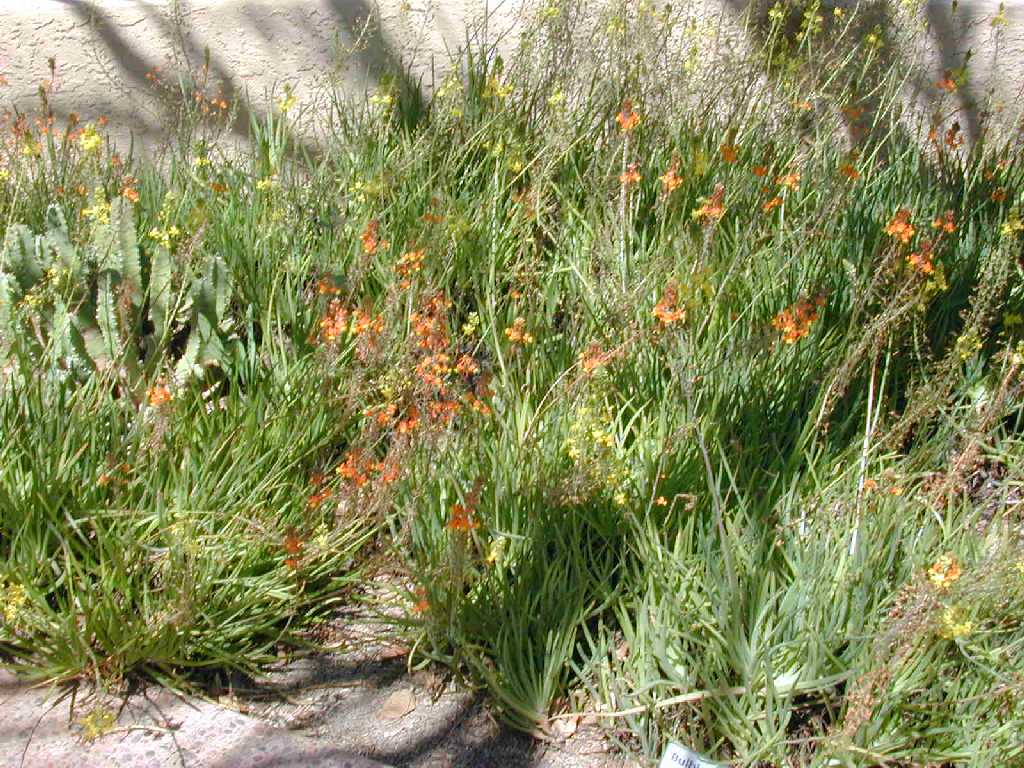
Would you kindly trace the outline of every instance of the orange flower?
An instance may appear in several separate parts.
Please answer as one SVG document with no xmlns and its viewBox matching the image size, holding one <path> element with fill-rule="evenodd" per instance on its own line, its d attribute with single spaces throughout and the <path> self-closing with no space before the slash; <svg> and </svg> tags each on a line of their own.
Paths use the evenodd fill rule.
<svg viewBox="0 0 1024 768">
<path fill-rule="evenodd" d="M 221 194 L 226 193 L 229 189 L 227 185 L 217 182 L 211 182 L 210 187 L 213 192 L 217 194 Z"/>
<path fill-rule="evenodd" d="M 464 399 L 472 410 L 480 414 L 485 416 L 489 415 L 491 411 L 489 406 L 481 399 L 473 394 L 465 393 Z"/>
<path fill-rule="evenodd" d="M 367 310 L 357 308 L 352 313 L 352 323 L 350 331 L 351 334 L 357 336 L 368 332 L 379 333 L 383 330 L 383 315 L 378 315 L 375 317 L 371 316 Z"/>
<path fill-rule="evenodd" d="M 320 507 L 323 502 L 331 496 L 331 490 L 326 488 L 325 489 L 315 492 L 308 497 L 307 506 L 310 509 L 316 509 Z"/>
<path fill-rule="evenodd" d="M 439 422 L 445 425 L 450 424 L 460 409 L 460 403 L 453 400 L 442 399 L 440 400 L 434 400 L 428 403 L 428 416 L 432 422 Z"/>
<path fill-rule="evenodd" d="M 159 382 L 153 386 L 147 389 L 146 395 L 150 406 L 154 407 L 158 407 L 170 402 L 174 398 L 169 388 L 161 382 Z"/>
<path fill-rule="evenodd" d="M 386 248 L 391 244 L 387 241 L 379 238 L 379 231 L 380 223 L 378 219 L 374 218 L 369 221 L 360 237 L 362 245 L 363 252 L 368 255 L 373 255 L 381 248 Z"/>
<path fill-rule="evenodd" d="M 131 178 L 130 183 L 126 183 L 122 190 L 121 196 L 133 203 L 138 203 L 140 199 L 140 195 L 136 188 L 132 184 L 136 181 Z"/>
<path fill-rule="evenodd" d="M 334 341 L 347 329 L 349 320 L 349 313 L 340 300 L 334 298 L 328 306 L 326 313 L 320 322 L 320 340 L 329 343 Z"/>
<path fill-rule="evenodd" d="M 294 570 L 298 568 L 305 543 L 293 529 L 289 529 L 283 541 L 283 548 L 288 556 L 283 563 L 290 569 Z"/>
<path fill-rule="evenodd" d="M 907 261 L 912 267 L 923 274 L 929 275 L 934 272 L 934 265 L 932 260 L 933 252 L 933 243 L 930 241 L 921 241 L 919 251 L 908 254 Z"/>
<path fill-rule="evenodd" d="M 753 173 L 756 177 L 761 178 L 765 177 L 768 173 L 768 167 L 764 165 L 757 165 L 752 168 Z"/>
<path fill-rule="evenodd" d="M 412 272 L 416 272 L 421 269 L 425 254 L 425 251 L 421 249 L 407 252 L 402 255 L 396 264 L 395 269 L 399 275 L 405 276 Z"/>
<path fill-rule="evenodd" d="M 664 507 L 668 505 L 668 500 L 663 496 L 659 496 L 654 500 L 655 505 Z"/>
<path fill-rule="evenodd" d="M 444 389 L 444 378 L 451 372 L 450 357 L 444 353 L 438 353 L 424 358 L 416 366 L 416 372 L 421 381 L 431 389 L 440 390 Z"/>
<path fill-rule="evenodd" d="M 455 370 L 459 375 L 466 376 L 470 376 L 474 375 L 480 371 L 480 367 L 476 360 L 471 355 L 463 354 L 456 360 Z"/>
<path fill-rule="evenodd" d="M 946 233 L 953 233 L 956 229 L 956 227 L 953 210 L 948 210 L 941 216 L 937 216 L 933 221 L 931 226 L 935 229 L 940 230 Z"/>
<path fill-rule="evenodd" d="M 789 189 L 794 191 L 798 189 L 801 179 L 801 174 L 798 172 L 792 172 L 776 178 L 776 183 Z"/>
<path fill-rule="evenodd" d="M 719 183 L 716 186 L 710 198 L 701 198 L 701 204 L 693 213 L 694 218 L 716 220 L 721 219 L 725 211 L 724 200 L 725 190 L 724 185 Z"/>
<path fill-rule="evenodd" d="M 384 462 L 377 462 L 374 468 L 379 474 L 379 482 L 384 485 L 389 485 L 395 482 L 401 474 L 401 467 L 393 460 L 387 460 Z"/>
<path fill-rule="evenodd" d="M 1001 203 L 1006 200 L 1007 193 L 1005 188 L 1000 187 L 992 191 L 990 197 L 993 202 Z"/>
<path fill-rule="evenodd" d="M 613 351 L 603 351 L 599 344 L 593 343 L 584 352 L 579 355 L 580 364 L 584 372 L 588 374 L 602 368 L 610 362 L 618 355 Z M 657 305 L 654 312 L 657 318 Z"/>
<path fill-rule="evenodd" d="M 296 555 L 301 553 L 304 547 L 304 542 L 293 529 L 286 534 L 283 545 L 286 552 L 291 555 Z"/>
<path fill-rule="evenodd" d="M 772 320 L 772 326 L 781 332 L 783 342 L 787 344 L 793 344 L 808 335 L 811 326 L 818 318 L 817 307 L 824 305 L 824 295 L 819 295 L 813 302 L 806 299 L 801 299 L 792 306 L 779 312 Z"/>
<path fill-rule="evenodd" d="M 669 283 L 665 288 L 659 301 L 652 310 L 653 315 L 662 326 L 670 326 L 678 322 L 685 322 L 686 308 L 678 305 L 678 291 L 675 283 Z"/>
<path fill-rule="evenodd" d="M 952 149 L 956 149 L 964 144 L 964 139 L 961 133 L 961 127 L 959 122 L 954 122 L 945 135 L 945 143 L 948 148 Z"/>
<path fill-rule="evenodd" d="M 861 175 L 854 165 L 850 163 L 846 163 L 840 166 L 840 173 L 851 181 L 855 181 L 859 179 Z"/>
<path fill-rule="evenodd" d="M 771 212 L 775 208 L 781 206 L 783 202 L 783 198 L 776 196 L 771 199 L 767 201 L 762 205 L 762 209 L 763 213 L 767 214 Z"/>
<path fill-rule="evenodd" d="M 445 218 L 443 215 L 429 212 L 424 214 L 421 218 L 424 222 L 436 224 L 443 222 Z"/>
<path fill-rule="evenodd" d="M 336 295 L 340 293 L 340 289 L 336 286 L 331 278 L 321 278 L 317 283 L 317 292 L 321 295 Z"/>
<path fill-rule="evenodd" d="M 389 426 L 396 417 L 398 408 L 397 403 L 389 402 L 374 406 L 370 406 L 363 410 L 363 415 L 368 418 L 372 417 L 380 428 L 384 428 Z"/>
<path fill-rule="evenodd" d="M 404 418 L 396 425 L 397 432 L 401 435 L 410 434 L 417 429 L 420 423 L 420 413 L 417 406 L 413 405 L 408 408 Z"/>
<path fill-rule="evenodd" d="M 417 600 L 413 607 L 414 612 L 420 614 L 425 613 L 430 609 L 430 604 L 426 594 L 426 590 L 422 588 L 416 589 Z"/>
<path fill-rule="evenodd" d="M 428 298 L 420 309 L 412 313 L 410 320 L 413 332 L 417 339 L 417 348 L 432 352 L 438 352 L 447 348 L 448 344 L 447 324 L 443 313 L 450 307 L 451 303 L 443 294 L 439 293 Z"/>
<path fill-rule="evenodd" d="M 616 117 L 616 121 L 623 133 L 627 134 L 633 131 L 640 123 L 640 118 L 639 114 L 633 111 L 631 99 L 626 99 L 620 112 Z"/>
<path fill-rule="evenodd" d="M 677 189 L 683 182 L 683 177 L 677 173 L 678 161 L 679 160 L 675 159 L 672 164 L 659 179 L 662 185 L 663 193 L 667 196 Z"/>
<path fill-rule="evenodd" d="M 910 222 L 911 212 L 907 209 L 899 209 L 884 230 L 887 234 L 905 244 L 909 242 L 916 232 L 916 230 Z"/>
<path fill-rule="evenodd" d="M 473 517 L 473 509 L 458 503 L 454 503 L 451 508 L 451 514 L 447 526 L 450 530 L 465 533 L 478 527 L 478 524 Z"/>
<path fill-rule="evenodd" d="M 400 277 L 404 278 L 401 283 L 401 288 L 408 288 L 410 284 L 409 278 L 411 274 L 421 271 L 425 254 L 425 250 L 413 250 L 403 254 L 395 265 L 394 270 Z"/>
<path fill-rule="evenodd" d="M 620 182 L 627 187 L 640 181 L 641 175 L 638 170 L 638 164 L 634 162 L 629 164 L 624 172 L 619 177 Z"/>
<path fill-rule="evenodd" d="M 346 456 L 343 462 L 336 468 L 336 473 L 348 482 L 358 488 L 363 487 L 369 480 L 368 467 L 368 463 L 363 453 L 360 449 L 353 449 Z"/>
<path fill-rule="evenodd" d="M 852 105 L 843 106 L 842 111 L 848 120 L 853 121 L 859 120 L 863 115 L 864 111 L 863 107 Z"/>
<path fill-rule="evenodd" d="M 516 317 L 512 326 L 505 329 L 504 333 L 511 343 L 526 346 L 532 344 L 535 340 L 533 335 L 526 331 L 526 320 L 522 317 Z"/>
<path fill-rule="evenodd" d="M 946 589 L 958 580 L 962 574 L 962 569 L 960 564 L 955 556 L 951 554 L 945 554 L 936 560 L 936 561 L 929 569 L 927 574 L 930 582 L 940 589 Z"/>
<path fill-rule="evenodd" d="M 936 87 L 948 93 L 951 93 L 957 90 L 957 84 L 952 75 L 952 70 L 946 70 L 942 78 L 939 79 L 936 83 Z"/>
<path fill-rule="evenodd" d="M 640 179 L 640 171 L 637 170 L 637 163 L 630 163 L 622 173 L 618 175 L 618 179 L 622 182 L 623 186 L 628 186 L 637 183 Z"/>
<path fill-rule="evenodd" d="M 720 145 L 719 148 L 723 161 L 728 164 L 736 163 L 738 154 L 738 148 L 732 144 L 727 143 Z"/>
</svg>

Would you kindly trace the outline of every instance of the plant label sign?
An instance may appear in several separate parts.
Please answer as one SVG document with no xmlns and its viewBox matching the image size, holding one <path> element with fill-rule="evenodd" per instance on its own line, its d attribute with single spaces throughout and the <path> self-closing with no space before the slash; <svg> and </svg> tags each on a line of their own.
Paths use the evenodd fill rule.
<svg viewBox="0 0 1024 768">
<path fill-rule="evenodd" d="M 657 768 L 718 768 L 717 764 L 706 760 L 696 753 L 673 742 L 670 742 Z"/>
</svg>

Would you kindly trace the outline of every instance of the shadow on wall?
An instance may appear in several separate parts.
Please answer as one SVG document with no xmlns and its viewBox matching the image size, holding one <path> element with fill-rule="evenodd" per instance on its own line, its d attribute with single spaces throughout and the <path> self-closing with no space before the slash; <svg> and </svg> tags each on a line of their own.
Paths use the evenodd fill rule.
<svg viewBox="0 0 1024 768">
<path fill-rule="evenodd" d="M 88 49 L 100 67 L 89 65 L 69 76 L 80 92 L 58 100 L 65 116 L 72 106 L 107 111 L 147 142 L 167 139 L 182 115 L 182 102 L 198 83 L 216 90 L 235 108 L 228 132 L 236 141 L 248 137 L 251 123 L 265 121 L 273 108 L 257 91 L 276 80 L 295 82 L 305 94 L 321 83 L 354 95 L 387 75 L 410 97 L 422 100 L 420 85 L 397 46 L 409 47 L 411 36 L 422 36 L 428 47 L 419 54 L 442 54 L 450 42 L 463 43 L 475 0 L 458 3 L 434 0 L 421 20 L 410 17 L 397 0 L 299 0 L 251 2 L 232 0 L 168 0 L 169 12 L 156 12 L 140 1 L 112 6 L 102 0 L 51 0 L 74 29 L 64 34 L 71 46 Z M 976 25 L 986 20 L 999 5 L 988 0 L 962 4 L 954 13 L 946 0 L 923 2 L 921 15 L 929 23 L 931 43 L 926 65 L 909 76 L 916 103 L 929 108 L 937 75 L 965 65 L 965 44 Z M 966 139 L 975 141 L 983 130 L 980 110 L 986 95 L 972 77 L 945 102 L 956 100 Z M 735 15 L 752 14 L 748 34 L 765 39 L 769 12 L 777 0 L 702 0 L 713 10 Z M 893 4 L 885 0 L 823 0 L 821 11 L 828 15 L 833 7 L 857 5 L 866 24 L 894 32 Z M 166 80 L 175 84 L 159 98 L 147 74 L 166 64 L 167 57 L 174 61 Z M 491 5 L 504 5 L 502 23 L 512 30 L 515 12 L 530 5 L 530 0 L 492 0 Z M 904 54 L 887 45 L 880 51 L 881 69 Z M 1024 46 L 1008 53 L 1019 72 Z M 798 20 L 803 2 L 784 2 Z M 312 149 L 310 131 L 296 149 Z M 315 97 L 330 99 L 329 87 Z M 101 80 L 84 87 L 80 80 Z M 848 126 L 854 139 L 858 126 Z M 870 97 L 863 105 L 870 114 Z M 415 64 L 426 64 L 422 55 Z"/>
<path fill-rule="evenodd" d="M 93 43 L 100 46 L 99 54 L 112 63 L 111 86 L 119 86 L 126 96 L 135 93 L 151 93 L 155 88 L 148 75 L 165 66 L 160 54 L 170 49 L 176 61 L 170 79 L 184 84 L 172 98 L 163 100 L 148 131 L 163 139 L 168 126 L 179 121 L 184 101 L 194 96 L 189 89 L 200 85 L 214 89 L 233 106 L 233 118 L 227 129 L 238 139 L 248 138 L 251 122 L 266 122 L 271 105 L 258 103 L 245 91 L 245 79 L 222 55 L 201 41 L 192 29 L 186 7 L 177 15 L 162 13 L 147 14 L 147 19 L 157 23 L 163 40 L 157 41 L 143 37 L 131 37 L 124 32 L 125 26 L 98 0 L 56 0 L 68 8 L 79 24 L 89 26 Z M 325 28 L 333 31 L 336 45 L 342 40 L 352 43 L 346 52 L 350 57 L 345 66 L 358 72 L 359 80 L 366 85 L 378 82 L 385 75 L 395 78 L 404 92 L 419 94 L 419 84 L 413 81 L 408 67 L 382 33 L 373 8 L 367 0 L 326 0 L 320 5 L 331 21 L 316 28 L 307 17 L 296 17 L 267 6 L 258 14 L 243 11 L 252 29 L 238 29 L 238 35 L 256 35 L 271 47 L 276 40 L 294 40 L 296 36 L 312 42 L 322 39 Z M 311 74 L 322 80 L 339 69 L 338 52 L 320 57 L 320 71 Z M 273 74 L 286 81 L 294 77 L 310 81 L 311 73 L 305 68 L 298 72 L 281 71 Z M 299 150 L 312 150 L 312 145 L 297 138 Z"/>
<path fill-rule="evenodd" d="M 946 71 L 954 71 L 966 65 L 972 54 L 962 47 L 962 40 L 983 21 L 976 4 L 966 3 L 961 5 L 933 2 L 922 3 L 921 12 L 929 30 L 928 37 L 933 48 L 928 51 L 927 62 L 923 67 L 917 51 L 902 51 L 892 44 L 879 48 L 877 72 L 884 72 L 899 64 L 907 74 L 907 82 L 914 102 L 929 106 L 934 99 L 937 76 Z M 825 1 L 820 12 L 828 16 L 836 7 L 848 11 L 856 6 L 858 17 L 858 32 L 851 39 L 862 39 L 870 30 L 879 29 L 885 39 L 895 39 L 897 22 L 892 11 L 891 4 L 885 0 L 851 0 L 832 2 Z M 975 79 L 963 79 L 954 95 L 958 109 L 954 110 L 964 123 L 965 138 L 972 143 L 980 137 L 982 128 L 980 108 L 983 102 Z M 763 44 L 767 39 L 771 24 L 769 12 L 777 0 L 722 0 L 736 17 L 750 13 L 749 32 Z M 847 120 L 847 129 L 854 144 L 862 137 L 863 124 L 872 124 L 871 116 L 879 106 L 869 96 L 859 104 L 869 116 L 858 125 Z M 800 4 L 791 4 L 786 33 L 791 40 L 797 35 L 804 8 Z M 864 91 L 870 92 L 870 75 Z"/>
</svg>

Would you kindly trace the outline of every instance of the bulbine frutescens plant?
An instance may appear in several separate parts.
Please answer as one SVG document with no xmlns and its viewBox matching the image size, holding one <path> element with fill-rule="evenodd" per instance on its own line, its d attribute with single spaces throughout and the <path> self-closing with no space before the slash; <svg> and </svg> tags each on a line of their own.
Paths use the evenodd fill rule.
<svg viewBox="0 0 1024 768">
<path fill-rule="evenodd" d="M 299 98 L 289 92 L 255 134 L 253 154 L 231 162 L 209 147 L 181 144 L 171 166 L 141 177 L 136 215 L 155 233 L 142 242 L 138 282 L 121 251 L 63 299 L 90 359 L 128 381 L 127 347 L 145 378 L 183 365 L 202 314 L 246 318 L 242 350 L 218 381 L 219 408 L 188 386 L 141 408 L 100 376 L 67 377 L 63 353 L 47 358 L 55 320 L 43 275 L 17 287 L 18 334 L 56 385 L 22 377 L 0 408 L 0 508 L 12 565 L 0 580 L 20 616 L 0 642 L 72 672 L 207 662 L 268 647 L 277 616 L 290 623 L 319 596 L 315 578 L 350 572 L 368 519 L 387 523 L 389 567 L 402 570 L 416 655 L 440 661 L 489 692 L 507 721 L 557 739 L 587 714 L 633 750 L 653 759 L 671 737 L 731 764 L 858 765 L 1018 758 L 1021 626 L 1019 575 L 1017 484 L 1024 475 L 1021 447 L 1021 145 L 1015 140 L 968 149 L 952 125 L 918 138 L 900 98 L 908 76 L 883 56 L 897 39 L 857 14 L 812 3 L 767 4 L 758 30 L 645 3 L 543 3 L 519 53 L 475 48 L 453 68 L 424 109 L 384 82 L 366 103 L 337 116 L 319 156 L 287 152 Z M 48 244 L 43 184 L 20 220 L 42 222 L 20 248 L 55 262 L 61 246 Z M 111 358 L 97 314 L 100 295 L 111 295 L 123 354 Z M 104 617 L 162 597 L 134 624 L 132 643 Z M 161 310 L 160 245 L 172 252 L 172 302 Z M 93 259 L 97 204 L 82 215 L 81 259 Z M 77 567 L 74 588 L 52 576 L 54 551 Z M 178 249 L 168 199 L 197 244 Z M 202 263 L 216 252 L 233 275 L 233 289 Z M 77 604 L 94 620 L 67 643 Z M 183 627 L 202 639 L 168 642 Z M 212 615 L 202 608 L 233 585 Z M 113 543 L 98 547 L 94 520 Z M 120 207 L 109 211 L 114 244 Z M 947 97 L 954 82 L 928 86 Z"/>
<path fill-rule="evenodd" d="M 231 278 L 221 257 L 209 256 L 193 275 L 184 274 L 167 246 L 157 242 L 150 251 L 145 271 L 137 239 L 135 216 L 130 201 L 117 198 L 93 227 L 90 240 L 83 246 L 72 244 L 61 208 L 54 204 L 47 209 L 47 232 L 37 235 L 21 224 L 8 229 L 0 256 L 0 356 L 24 375 L 33 375 L 37 365 L 56 374 L 79 378 L 98 372 L 115 372 L 122 385 L 137 397 L 156 377 L 173 367 L 175 377 L 180 383 L 203 371 L 203 366 L 227 364 L 232 344 L 230 312 Z"/>
</svg>

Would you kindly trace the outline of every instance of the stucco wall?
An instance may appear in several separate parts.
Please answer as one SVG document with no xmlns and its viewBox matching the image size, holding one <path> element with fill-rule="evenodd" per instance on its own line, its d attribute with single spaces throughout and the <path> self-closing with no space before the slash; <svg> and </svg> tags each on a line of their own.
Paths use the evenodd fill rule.
<svg viewBox="0 0 1024 768">
<path fill-rule="evenodd" d="M 208 50 L 209 80 L 205 95 L 239 105 L 241 115 L 234 128 L 244 135 L 249 111 L 259 114 L 268 108 L 267 94 L 288 84 L 302 105 L 313 105 L 335 86 L 348 93 L 363 93 L 382 72 L 399 69 L 399 60 L 412 64 L 415 75 L 430 81 L 433 72 L 444 67 L 449 52 L 465 44 L 467 25 L 489 24 L 490 36 L 514 34 L 529 3 L 525 0 L 251 0 L 0 0 L 0 73 L 8 83 L 0 88 L 0 109 L 12 105 L 28 112 L 38 104 L 39 83 L 52 80 L 47 59 L 56 58 L 51 104 L 58 116 L 75 110 L 86 118 L 106 115 L 122 136 L 129 130 L 142 144 L 153 144 L 166 133 L 168 113 L 161 92 L 153 77 L 173 79 L 177 70 L 201 71 Z M 996 28 L 989 23 L 1000 9 L 997 0 L 962 0 L 953 14 L 948 1 L 933 1 L 919 11 L 919 22 L 929 24 L 927 57 L 936 76 L 946 69 L 961 66 L 966 50 L 972 50 L 970 86 L 960 96 L 966 102 L 981 103 L 991 90 L 997 104 L 1012 106 L 1020 101 L 1024 78 L 1024 0 L 1007 0 L 1003 14 L 1006 24 Z M 743 8 L 744 0 L 704 0 L 714 11 L 736 16 Z"/>
<path fill-rule="evenodd" d="M 303 107 L 313 105 L 334 87 L 348 93 L 363 93 L 384 72 L 399 69 L 399 58 L 412 63 L 414 75 L 430 80 L 432 65 L 443 66 L 450 50 L 464 44 L 467 24 L 489 23 L 506 31 L 514 29 L 518 3 L 506 2 L 488 13 L 486 0 L 388 0 L 379 4 L 368 0 L 121 0 L 0 0 L 0 73 L 8 83 L 0 89 L 0 108 L 14 105 L 27 112 L 39 104 L 39 84 L 51 81 L 48 59 L 57 60 L 50 104 L 59 116 L 73 111 L 85 118 L 106 115 L 114 129 L 129 128 L 143 144 L 160 138 L 167 126 L 166 99 L 173 91 L 177 71 L 201 72 L 206 61 L 210 62 L 206 96 L 239 105 L 241 113 L 235 129 L 244 134 L 248 112 L 266 111 L 271 90 L 278 99 L 287 84 Z"/>
</svg>

